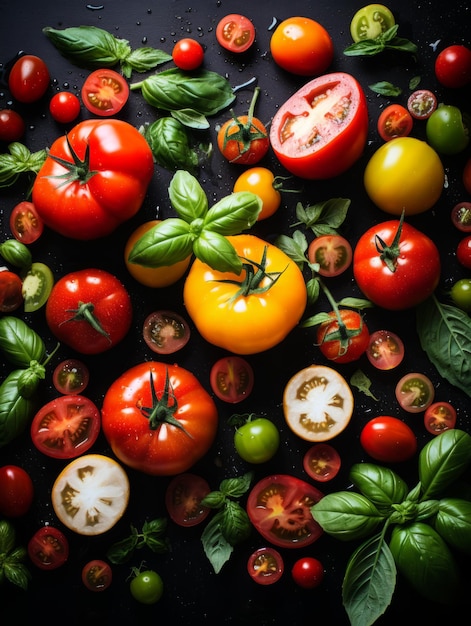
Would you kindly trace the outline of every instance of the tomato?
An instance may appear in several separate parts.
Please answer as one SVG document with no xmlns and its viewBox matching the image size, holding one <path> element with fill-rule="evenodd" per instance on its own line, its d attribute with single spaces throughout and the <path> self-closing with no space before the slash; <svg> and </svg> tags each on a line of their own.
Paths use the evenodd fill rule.
<svg viewBox="0 0 471 626">
<path fill-rule="evenodd" d="M 247 191 L 256 194 L 262 201 L 262 209 L 257 219 L 262 220 L 271 216 L 277 211 L 280 206 L 281 202 L 280 184 L 272 172 L 268 169 L 264 167 L 258 166 L 246 170 L 239 175 L 234 184 L 233 191 L 236 192 Z"/>
<path fill-rule="evenodd" d="M 51 293 L 54 283 L 54 276 L 51 270 L 46 264 L 34 261 L 23 277 L 22 289 L 22 293 L 24 300 L 24 308 L 25 312 L 33 312 L 45 305 Z"/>
<path fill-rule="evenodd" d="M 111 69 L 107 68 L 92 71 L 85 80 L 81 90 L 81 98 L 86 108 L 92 113 L 99 116 L 113 116 L 120 112 L 128 100 L 129 96 L 129 87 L 127 81 L 122 75 Z"/>
<path fill-rule="evenodd" d="M 466 126 L 460 109 L 457 106 L 440 104 L 427 120 L 426 127 L 426 134 L 428 143 L 440 154 L 451 155 L 457 154 L 465 150 L 469 143 L 469 130 Z"/>
<path fill-rule="evenodd" d="M 204 50 L 201 44 L 193 38 L 184 38 L 176 42 L 172 51 L 172 57 L 176 66 L 183 70 L 188 71 L 194 70 L 202 65 L 204 58 Z"/>
<path fill-rule="evenodd" d="M 251 394 L 254 383 L 254 373 L 250 364 L 243 358 L 239 356 L 231 355 L 221 358 L 213 364 L 210 373 L 210 381 L 211 389 L 220 400 L 231 403 L 238 403 L 245 399 Z"/>
<path fill-rule="evenodd" d="M 125 464 L 137 470 L 154 475 L 175 475 L 186 471 L 207 453 L 215 438 L 218 422 L 218 414 L 214 401 L 191 372 L 179 366 L 149 361 L 131 367 L 114 381 L 105 394 L 102 409 L 102 430 L 115 455 Z"/>
<path fill-rule="evenodd" d="M 445 181 L 444 169 L 439 157 L 435 150 L 425 142 L 413 137 L 398 137 L 381 145 L 371 157 L 367 164 L 364 174 L 364 184 L 367 194 L 375 205 L 385 212 L 399 216 L 404 209 L 406 216 L 424 212 L 432 207 L 439 199 L 443 189 Z"/>
<path fill-rule="evenodd" d="M 65 135 L 55 140 L 49 150 L 48 155 L 33 184 L 32 199 L 38 213 L 47 226 L 66 237 L 81 240 L 89 240 L 105 236 L 115 230 L 118 225 L 134 216 L 141 206 L 154 171 L 152 152 L 146 140 L 137 129 L 128 123 L 118 119 L 98 120 L 81 121 Z"/>
<path fill-rule="evenodd" d="M 439 82 L 446 87 L 453 88 L 458 88 L 463 87 L 471 82 L 471 49 L 463 45 L 452 45 L 447 47 L 439 53 L 435 61 L 435 74 Z"/>
<path fill-rule="evenodd" d="M 103 270 L 90 268 L 69 273 L 57 281 L 53 287 L 46 305 L 46 318 L 49 328 L 59 341 L 83 354 L 97 354 L 107 351 L 118 343 L 126 336 L 132 321 L 132 306 L 130 296 L 121 282 L 113 275 Z"/>
<path fill-rule="evenodd" d="M 467 312 L 471 312 L 471 278 L 463 278 L 455 282 L 452 287 L 450 293 L 451 298 L 456 306 L 463 310 Z"/>
<path fill-rule="evenodd" d="M 167 511 L 171 519 L 177 524 L 184 527 L 190 527 L 198 524 L 204 521 L 210 513 L 211 509 L 201 504 L 204 497 L 209 494 L 211 490 L 206 480 L 200 476 L 190 473 L 183 473 L 174 477 L 170 482 L 166 489 L 165 502 Z"/>
<path fill-rule="evenodd" d="M 252 523 L 265 540 L 278 547 L 289 548 L 299 548 L 308 546 L 318 539 L 322 534 L 322 529 L 313 518 L 310 510 L 312 506 L 322 498 L 323 494 L 313 486 L 298 478 L 289 475 L 277 474 L 264 477 L 251 489 L 247 501 L 247 513 Z"/>
<path fill-rule="evenodd" d="M 67 561 L 69 554 L 69 546 L 67 538 L 58 528 L 48 525 L 38 529 L 31 538 L 27 548 L 29 556 L 34 565 L 43 570 L 53 570 L 59 568 Z"/>
<path fill-rule="evenodd" d="M 80 110 L 80 100 L 75 94 L 66 91 L 62 91 L 55 94 L 51 99 L 49 104 L 49 108 L 51 115 L 56 122 L 63 124 L 67 124 L 73 122 L 79 116 Z"/>
<path fill-rule="evenodd" d="M 9 221 L 10 229 L 14 237 L 26 245 L 33 243 L 42 235 L 44 228 L 44 224 L 33 203 L 28 201 L 21 201 L 11 210 Z"/>
<path fill-rule="evenodd" d="M 354 42 L 359 42 L 366 39 L 375 39 L 395 25 L 395 18 L 391 11 L 385 6 L 381 4 L 370 4 L 363 7 L 356 12 L 353 17 L 350 26 L 350 32 Z"/>
<path fill-rule="evenodd" d="M 367 454 L 378 461 L 386 463 L 394 463 L 403 462 L 413 457 L 417 450 L 417 440 L 413 431 L 406 423 L 395 417 L 387 416 L 379 416 L 370 420 L 363 428 L 360 435 L 360 443 Z"/>
<path fill-rule="evenodd" d="M 449 402 L 443 401 L 438 401 L 429 405 L 426 409 L 424 415 L 424 424 L 427 431 L 434 435 L 438 435 L 446 430 L 455 428 L 457 416 L 456 409 Z"/>
<path fill-rule="evenodd" d="M 31 478 L 28 472 L 21 467 L 14 465 L 5 465 L 0 468 L 0 515 L 9 518 L 16 518 L 26 515 L 31 508 L 34 495 L 34 486 Z"/>
<path fill-rule="evenodd" d="M 387 330 L 378 330 L 371 333 L 366 355 L 371 364 L 378 369 L 383 370 L 389 370 L 398 366 L 403 361 L 405 350 L 403 342 L 397 334 Z"/>
<path fill-rule="evenodd" d="M 304 85 L 279 108 L 272 121 L 270 132 L 270 140 L 273 151 L 280 162 L 290 173 L 305 179 L 325 179 L 334 177 L 344 172 L 356 162 L 363 152 L 366 142 L 368 130 L 368 114 L 365 94 L 357 81 L 349 74 L 338 72 L 316 78 Z"/>
<path fill-rule="evenodd" d="M 21 115 L 15 111 L 10 109 L 2 109 L 0 112 L 0 141 L 9 142 L 19 141 L 24 134 L 26 128 L 25 123 Z"/>
<path fill-rule="evenodd" d="M 154 352 L 160 354 L 171 354 L 183 348 L 188 342 L 190 338 L 190 329 L 186 320 L 180 315 L 172 311 L 155 311 L 147 316 L 144 322 L 143 329 L 143 335 L 146 345 Z"/>
<path fill-rule="evenodd" d="M 110 565 L 104 561 L 99 559 L 95 559 L 85 564 L 82 570 L 82 582 L 88 590 L 95 592 L 100 592 L 106 590 L 112 584 L 112 570 Z"/>
<path fill-rule="evenodd" d="M 334 369 L 320 365 L 312 365 L 298 371 L 288 382 L 285 387 L 283 397 L 283 408 L 285 420 L 294 433 L 303 439 L 313 442 L 321 442 L 331 439 L 341 433 L 348 425 L 352 416 L 354 404 L 352 391 L 344 377 Z"/>
<path fill-rule="evenodd" d="M 138 573 L 131 579 L 130 586 L 130 591 L 133 598 L 140 603 L 147 605 L 151 605 L 157 603 L 163 595 L 164 588 L 161 576 L 156 572 L 152 570 L 146 570 Z"/>
<path fill-rule="evenodd" d="M 334 48 L 332 40 L 328 32 L 321 24 L 314 20 L 306 17 L 291 17 L 279 23 L 272 35 L 270 41 L 270 49 L 273 60 L 283 69 L 294 74 L 302 76 L 312 76 L 321 74 L 327 70 L 333 60 Z"/>
<path fill-rule="evenodd" d="M 15 273 L 10 271 L 3 267 L 0 267 L 0 313 L 8 313 L 14 311 L 20 307 L 23 302 L 22 287 L 22 279 Z"/>
<path fill-rule="evenodd" d="M 66 395 L 80 394 L 85 390 L 88 385 L 90 375 L 88 368 L 84 363 L 77 359 L 71 358 L 63 361 L 57 365 L 53 373 L 53 382 L 54 386 L 59 393 Z"/>
<path fill-rule="evenodd" d="M 460 264 L 467 269 L 471 269 L 471 234 L 462 239 L 458 244 L 456 251 L 457 257 Z"/>
<path fill-rule="evenodd" d="M 463 232 L 471 232 L 471 202 L 464 201 L 456 204 L 453 208 L 451 214 L 451 219 L 454 226 L 459 230 Z"/>
<path fill-rule="evenodd" d="M 413 413 L 423 412 L 433 402 L 435 391 L 432 382 L 428 377 L 420 373 L 408 373 L 399 380 L 396 386 L 395 392 L 397 400 L 402 408 L 408 412 Z"/>
<path fill-rule="evenodd" d="M 303 458 L 303 467 L 307 474 L 313 479 L 317 481 L 324 482 L 332 480 L 339 472 L 341 464 L 341 459 L 339 454 L 335 448 L 326 443 L 318 443 L 309 448 Z"/>
<path fill-rule="evenodd" d="M 273 584 L 279 580 L 283 574 L 284 570 L 284 562 L 280 553 L 272 547 L 264 547 L 258 549 L 251 554 L 247 563 L 247 570 L 253 581 L 261 585 L 269 585 Z"/>
<path fill-rule="evenodd" d="M 317 344 L 321 352 L 328 359 L 340 363 L 347 363 L 358 360 L 365 352 L 369 344 L 369 330 L 361 315 L 355 311 L 347 309 L 342 309 L 337 312 L 332 311 L 328 314 L 330 320 L 323 322 L 318 326 L 317 333 Z"/>
<path fill-rule="evenodd" d="M 100 431 L 100 411 L 91 400 L 80 395 L 65 395 L 51 400 L 41 407 L 34 417 L 31 424 L 31 438 L 36 448 L 41 452 L 49 457 L 61 459 L 69 459 L 74 458 L 88 451 L 94 444 Z"/>
<path fill-rule="evenodd" d="M 463 171 L 463 184 L 466 190 L 470 195 L 471 193 L 471 158 L 469 158 L 466 162 Z"/>
<path fill-rule="evenodd" d="M 63 525 L 80 535 L 95 536 L 107 532 L 121 519 L 128 505 L 130 489 L 129 480 L 125 471 L 114 459 L 100 454 L 85 454 L 69 462 L 60 472 L 52 486 L 51 497 L 54 512 Z"/>
<path fill-rule="evenodd" d="M 407 108 L 412 117 L 419 120 L 428 119 L 433 112 L 437 107 L 437 98 L 434 93 L 426 89 L 419 89 L 410 94 L 407 103 Z"/>
<path fill-rule="evenodd" d="M 234 437 L 234 445 L 240 457 L 248 463 L 258 464 L 264 463 L 274 457 L 279 447 L 280 439 L 279 430 L 271 420 L 261 417 L 250 418 L 237 428 Z"/>
<path fill-rule="evenodd" d="M 199 333 L 209 342 L 235 354 L 250 354 L 262 352 L 280 343 L 300 321 L 307 303 L 307 292 L 304 277 L 296 263 L 277 247 L 253 235 L 245 234 L 228 237 L 240 257 L 244 259 L 244 267 L 240 275 L 214 270 L 196 258 L 186 278 L 183 293 L 185 306 Z M 259 269 L 259 264 L 264 266 L 262 275 Z M 239 281 L 238 285 L 227 281 Z M 291 297 L 285 299 L 288 291 Z"/>
<path fill-rule="evenodd" d="M 239 14 L 229 14 L 219 21 L 216 28 L 216 38 L 219 44 L 224 48 L 235 53 L 241 53 L 246 51 L 254 44 L 256 34 L 254 24 L 246 17 Z"/>
<path fill-rule="evenodd" d="M 41 58 L 34 55 L 23 55 L 14 64 L 9 74 L 8 81 L 9 88 L 13 98 L 23 103 L 32 103 L 40 99 L 46 92 L 50 83 L 50 75 L 46 64 Z"/>
<path fill-rule="evenodd" d="M 321 562 L 317 559 L 313 557 L 302 557 L 295 562 L 291 571 L 292 577 L 295 583 L 300 587 L 306 589 L 312 589 L 318 587 L 324 579 L 324 568 Z"/>
<path fill-rule="evenodd" d="M 307 254 L 310 263 L 319 265 L 317 271 L 321 276 L 328 277 L 334 277 L 339 275 L 345 271 L 351 265 L 353 254 L 351 245 L 345 238 L 340 235 L 322 235 L 315 238 L 309 245 Z"/>
<path fill-rule="evenodd" d="M 389 310 L 403 310 L 415 306 L 430 296 L 438 285 L 441 268 L 439 252 L 435 244 L 429 237 L 406 222 L 401 222 L 401 220 L 390 220 L 373 226 L 364 233 L 357 242 L 353 258 L 353 273 L 358 286 L 365 296 L 376 305 Z"/>
<path fill-rule="evenodd" d="M 407 109 L 401 105 L 395 103 L 388 106 L 382 111 L 378 119 L 377 127 L 380 137 L 385 141 L 389 141 L 392 139 L 399 137 L 404 137 L 409 135 L 413 126 L 413 120 L 411 115 Z"/>
</svg>

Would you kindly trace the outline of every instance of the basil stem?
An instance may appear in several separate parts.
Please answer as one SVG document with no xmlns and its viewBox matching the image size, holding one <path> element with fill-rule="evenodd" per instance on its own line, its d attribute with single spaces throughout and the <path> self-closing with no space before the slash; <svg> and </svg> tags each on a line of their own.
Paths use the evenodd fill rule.
<svg viewBox="0 0 471 626">
<path fill-rule="evenodd" d="M 406 39 L 397 36 L 398 25 L 396 24 L 374 39 L 365 39 L 350 45 L 344 51 L 344 55 L 349 56 L 372 56 L 381 53 L 383 50 L 388 49 L 412 53 L 417 52 L 417 45 Z"/>
</svg>

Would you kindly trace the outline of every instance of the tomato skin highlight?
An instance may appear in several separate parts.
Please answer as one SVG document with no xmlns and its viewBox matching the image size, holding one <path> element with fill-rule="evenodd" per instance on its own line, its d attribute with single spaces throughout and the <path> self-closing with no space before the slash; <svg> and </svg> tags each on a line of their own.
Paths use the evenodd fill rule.
<svg viewBox="0 0 471 626">
<path fill-rule="evenodd" d="M 439 53 L 435 61 L 435 74 L 439 82 L 446 87 L 455 89 L 465 86 L 471 82 L 471 49 L 463 45 L 450 45 Z"/>
<path fill-rule="evenodd" d="M 294 581 L 299 587 L 306 589 L 312 589 L 318 587 L 322 582 L 324 578 L 324 568 L 321 562 L 313 557 L 303 557 L 296 561 L 292 568 L 291 574 Z"/>
<path fill-rule="evenodd" d="M 14 465 L 5 465 L 0 468 L 0 515 L 10 518 L 17 518 L 26 514 L 30 509 L 33 501 L 34 493 L 34 486 L 31 478 L 28 472 L 21 467 Z"/>
<path fill-rule="evenodd" d="M 183 38 L 176 43 L 172 51 L 173 60 L 176 66 L 183 70 L 188 71 L 194 70 L 202 65 L 204 57 L 204 50 L 200 43 L 194 39 L 190 38 Z"/>
<path fill-rule="evenodd" d="M 271 216 L 279 209 L 281 202 L 281 194 L 277 187 L 275 177 L 271 171 L 264 167 L 259 166 L 247 169 L 236 179 L 233 189 L 234 192 L 247 191 L 254 193 L 260 197 L 262 201 L 262 209 L 257 220 L 264 220 Z"/>
<path fill-rule="evenodd" d="M 156 572 L 152 570 L 146 570 L 138 573 L 130 582 L 130 591 L 133 598 L 140 603 L 147 605 L 152 605 L 157 603 L 162 597 L 164 589 L 163 581 L 160 575 Z"/>
<path fill-rule="evenodd" d="M 245 424 L 237 428 L 234 437 L 234 444 L 239 456 L 247 462 L 257 464 L 264 463 L 271 459 L 276 453 L 279 447 L 280 439 L 279 431 L 273 422 L 265 418 L 260 417 L 252 420 L 248 420 Z"/>
<path fill-rule="evenodd" d="M 41 58 L 34 55 L 23 55 L 16 61 L 11 70 L 8 79 L 8 83 L 10 91 L 13 97 L 21 103 L 30 104 L 42 98 L 48 89 L 50 82 L 50 75 L 46 64 Z"/>
<path fill-rule="evenodd" d="M 417 440 L 413 431 L 406 423 L 395 417 L 389 416 L 379 416 L 369 421 L 363 428 L 360 435 L 360 442 L 365 451 L 373 458 L 378 461 L 386 463 L 396 463 L 406 461 L 413 457 L 417 450 Z"/>
</svg>

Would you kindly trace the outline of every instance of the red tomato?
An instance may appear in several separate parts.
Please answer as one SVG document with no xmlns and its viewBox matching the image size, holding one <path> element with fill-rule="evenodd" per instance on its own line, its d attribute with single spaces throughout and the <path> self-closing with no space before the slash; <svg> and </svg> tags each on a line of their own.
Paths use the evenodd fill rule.
<svg viewBox="0 0 471 626">
<path fill-rule="evenodd" d="M 47 157 L 34 182 L 32 193 L 33 204 L 46 225 L 66 237 L 82 240 L 89 240 L 105 236 L 115 230 L 118 225 L 134 216 L 141 207 L 154 171 L 152 152 L 146 140 L 136 128 L 128 123 L 118 119 L 98 120 L 93 119 L 80 122 L 65 135 L 53 142 Z M 80 162 L 78 166 L 74 158 Z"/>
<path fill-rule="evenodd" d="M 147 345 L 153 352 L 161 354 L 171 354 L 183 348 L 188 342 L 190 338 L 190 329 L 187 321 L 180 315 L 172 311 L 156 311 L 147 316 L 144 322 L 143 329 L 143 336 Z"/>
<path fill-rule="evenodd" d="M 458 244 L 456 252 L 459 263 L 464 267 L 471 270 L 471 235 L 468 236 L 463 238 Z"/>
<path fill-rule="evenodd" d="M 320 585 L 324 577 L 324 568 L 321 562 L 317 559 L 313 557 L 303 557 L 296 561 L 291 571 L 294 582 L 300 587 L 306 589 L 313 589 Z"/>
<path fill-rule="evenodd" d="M 183 70 L 188 71 L 195 70 L 202 65 L 204 57 L 204 50 L 200 43 L 194 39 L 190 38 L 183 38 L 176 43 L 172 52 L 172 57 L 176 66 Z"/>
<path fill-rule="evenodd" d="M 177 524 L 181 526 L 188 527 L 196 525 L 204 521 L 210 513 L 211 509 L 200 504 L 204 497 L 209 494 L 211 490 L 206 480 L 200 476 L 190 473 L 184 473 L 176 476 L 171 480 L 166 490 L 165 501 L 167 511 L 171 519 Z"/>
<path fill-rule="evenodd" d="M 148 361 L 137 365 L 124 372 L 109 388 L 105 395 L 102 410 L 102 426 L 103 432 L 114 453 L 123 463 L 137 470 L 154 475 L 175 475 L 186 471 L 208 451 L 215 438 L 218 422 L 218 414 L 214 401 L 193 374 L 184 368 L 159 362 Z"/>
<path fill-rule="evenodd" d="M 25 515 L 30 509 L 33 501 L 34 493 L 34 488 L 32 480 L 28 472 L 21 467 L 14 465 L 6 465 L 0 468 L 0 515 L 9 518 L 16 518 Z"/>
<path fill-rule="evenodd" d="M 49 108 L 51 115 L 55 121 L 64 124 L 72 123 L 78 116 L 80 112 L 80 102 L 77 96 L 70 92 L 62 91 L 55 94 L 51 99 L 49 104 Z"/>
<path fill-rule="evenodd" d="M 342 309 L 338 312 L 341 321 L 339 321 L 336 311 L 332 311 L 328 314 L 331 319 L 320 324 L 317 330 L 317 344 L 321 352 L 328 359 L 340 363 L 347 363 L 358 360 L 365 352 L 369 344 L 369 330 L 362 317 L 358 312 L 347 309 Z"/>
<path fill-rule="evenodd" d="M 20 140 L 24 134 L 25 130 L 25 124 L 23 119 L 19 113 L 10 109 L 2 109 L 0 112 L 0 141 L 8 142 L 12 142 Z"/>
<path fill-rule="evenodd" d="M 423 374 L 414 372 L 404 375 L 398 382 L 395 389 L 396 398 L 401 407 L 408 412 L 413 413 L 423 412 L 433 401 L 435 392 L 433 384 L 429 378 Z"/>
<path fill-rule="evenodd" d="M 377 127 L 379 135 L 384 141 L 388 141 L 394 138 L 408 136 L 412 130 L 413 122 L 412 116 L 406 108 L 398 104 L 391 104 L 383 110 L 378 119 Z"/>
<path fill-rule="evenodd" d="M 315 263 L 319 265 L 317 272 L 322 276 L 329 277 L 334 277 L 339 275 L 345 271 L 351 264 L 353 254 L 351 245 L 345 238 L 339 235 L 323 235 L 315 238 L 309 245 L 308 250 L 308 258 L 310 263 Z"/>
<path fill-rule="evenodd" d="M 16 274 L 5 269 L 0 269 L 0 313 L 9 313 L 19 308 L 24 301 L 22 290 L 22 286 L 23 284 L 21 278 Z"/>
<path fill-rule="evenodd" d="M 466 190 L 470 195 L 471 193 L 471 158 L 469 158 L 466 163 L 463 170 L 463 184 Z"/>
<path fill-rule="evenodd" d="M 129 330 L 132 319 L 132 306 L 130 296 L 120 281 L 113 275 L 101 269 L 87 269 L 69 273 L 55 283 L 46 304 L 46 321 L 52 333 L 64 344 L 83 354 L 98 354 L 108 350 L 121 341 Z"/>
<path fill-rule="evenodd" d="M 21 201 L 11 211 L 9 222 L 11 232 L 16 239 L 26 245 L 33 243 L 42 235 L 44 228 L 44 224 L 33 203 L 28 201 Z"/>
<path fill-rule="evenodd" d="M 446 87 L 453 88 L 458 88 L 463 87 L 471 82 L 471 49 L 463 45 L 451 45 L 440 52 L 437 57 L 435 63 L 435 73 L 439 82 Z"/>
<path fill-rule="evenodd" d="M 360 435 L 360 442 L 366 453 L 376 460 L 385 463 L 391 463 L 402 462 L 410 459 L 416 453 L 417 447 L 417 440 L 415 434 L 409 426 L 398 418 L 389 416 L 379 416 L 369 421 L 363 428 Z"/>
<path fill-rule="evenodd" d="M 374 367 L 381 370 L 389 370 L 398 366 L 403 360 L 405 351 L 403 342 L 398 335 L 390 331 L 384 330 L 377 330 L 370 334 L 370 341 L 366 353 L 367 358 Z"/>
<path fill-rule="evenodd" d="M 122 75 L 111 69 L 107 68 L 102 68 L 91 72 L 84 82 L 81 91 L 82 100 L 86 108 L 92 113 L 99 116 L 113 116 L 120 112 L 128 100 L 129 96 L 129 87 L 127 81 Z"/>
<path fill-rule="evenodd" d="M 250 364 L 243 357 L 232 355 L 223 357 L 214 363 L 210 372 L 210 381 L 211 389 L 220 400 L 231 403 L 238 403 L 245 399 L 251 394 L 254 383 L 254 373 Z"/>
<path fill-rule="evenodd" d="M 229 14 L 220 20 L 216 29 L 216 38 L 219 44 L 224 48 L 232 52 L 239 53 L 245 52 L 251 47 L 254 42 L 256 33 L 253 23 L 245 16 L 238 14 Z"/>
<path fill-rule="evenodd" d="M 283 574 L 284 570 L 284 562 L 280 553 L 275 549 L 271 547 L 264 547 L 258 549 L 251 554 L 247 563 L 247 571 L 254 582 L 261 585 L 269 585 L 273 584 L 279 580 Z"/>
<path fill-rule="evenodd" d="M 25 103 L 32 103 L 40 99 L 46 92 L 50 83 L 50 76 L 49 71 L 44 61 L 39 57 L 32 55 L 23 55 L 16 61 L 11 70 L 8 79 L 9 88 L 13 97 L 20 102 Z"/>
<path fill-rule="evenodd" d="M 69 554 L 69 545 L 66 536 L 58 529 L 52 526 L 48 525 L 38 529 L 31 538 L 28 544 L 28 553 L 30 558 L 34 565 L 43 570 L 52 570 L 61 566 L 67 561 Z"/>
<path fill-rule="evenodd" d="M 449 402 L 443 401 L 437 401 L 426 408 L 424 416 L 424 424 L 427 431 L 434 435 L 438 435 L 446 430 L 455 428 L 457 416 L 456 410 Z"/>
<path fill-rule="evenodd" d="M 309 448 L 305 454 L 303 460 L 303 467 L 307 474 L 313 479 L 321 482 L 325 482 L 333 479 L 339 472 L 341 464 L 341 459 L 339 454 L 335 448 L 326 443 L 318 443 Z"/>
<path fill-rule="evenodd" d="M 362 235 L 357 243 L 353 258 L 353 269 L 354 277 L 363 294 L 376 305 L 391 310 L 401 310 L 413 307 L 426 299 L 433 293 L 439 282 L 441 266 L 439 252 L 434 242 L 422 232 L 406 223 L 401 224 L 400 220 L 391 220 L 373 226 Z"/>
<path fill-rule="evenodd" d="M 57 365 L 53 373 L 53 382 L 54 386 L 59 393 L 66 395 L 70 395 L 82 393 L 88 385 L 89 379 L 89 371 L 86 365 L 82 362 L 76 359 L 71 358 L 63 361 Z"/>
<path fill-rule="evenodd" d="M 456 204 L 453 208 L 451 214 L 451 219 L 454 226 L 459 230 L 463 232 L 471 232 L 471 202 L 464 201 Z"/>
<path fill-rule="evenodd" d="M 366 97 L 360 85 L 351 75 L 339 72 L 318 77 L 304 85 L 279 108 L 272 121 L 270 133 L 270 141 L 275 154 L 283 166 L 293 174 L 306 179 L 323 179 L 335 177 L 350 168 L 362 154 L 366 143 L 368 128 L 368 115 Z"/>
<path fill-rule="evenodd" d="M 265 540 L 279 547 L 292 548 L 305 547 L 311 544 L 319 538 L 323 532 L 321 528 L 313 518 L 310 510 L 312 506 L 322 498 L 323 494 L 307 482 L 289 475 L 278 474 L 265 477 L 256 484 L 249 493 L 247 504 L 247 513 L 252 523 Z"/>
<path fill-rule="evenodd" d="M 426 89 L 421 89 L 413 92 L 409 97 L 407 103 L 407 108 L 412 117 L 416 119 L 428 119 L 437 107 L 437 98 L 434 93 Z"/>
<path fill-rule="evenodd" d="M 110 565 L 102 560 L 96 559 L 86 563 L 82 570 L 82 582 L 88 590 L 95 592 L 100 592 L 106 590 L 112 584 L 112 570 Z"/>
</svg>

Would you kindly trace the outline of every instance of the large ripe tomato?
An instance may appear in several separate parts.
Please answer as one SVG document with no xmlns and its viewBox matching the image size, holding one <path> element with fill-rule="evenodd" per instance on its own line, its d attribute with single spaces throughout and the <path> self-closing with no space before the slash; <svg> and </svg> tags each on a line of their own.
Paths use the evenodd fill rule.
<svg viewBox="0 0 471 626">
<path fill-rule="evenodd" d="M 357 312 L 349 309 L 342 309 L 337 313 L 333 311 L 329 313 L 330 320 L 326 321 L 319 325 L 317 332 L 317 344 L 321 352 L 328 359 L 340 363 L 348 363 L 359 359 L 365 352 L 369 343 L 369 330 L 361 315 Z"/>
<path fill-rule="evenodd" d="M 130 327 L 132 319 L 132 304 L 129 294 L 121 282 L 113 275 L 101 269 L 85 269 L 67 274 L 57 281 L 53 287 L 46 304 L 46 321 L 52 333 L 63 343 L 83 354 L 98 354 L 110 349 L 124 338 Z"/>
<path fill-rule="evenodd" d="M 137 129 L 127 122 L 115 119 L 100 120 L 90 119 L 78 124 L 66 135 L 59 138 L 52 144 L 47 157 L 34 182 L 32 194 L 33 204 L 46 225 L 64 236 L 81 240 L 90 240 L 108 235 L 120 224 L 135 215 L 141 206 L 154 171 L 152 152 L 147 142 Z"/>
<path fill-rule="evenodd" d="M 214 270 L 197 258 L 193 263 L 184 284 L 184 301 L 188 312 L 201 335 L 209 342 L 237 354 L 251 354 L 261 352 L 279 344 L 298 323 L 305 309 L 307 301 L 306 285 L 302 273 L 296 263 L 277 247 L 253 235 L 245 234 L 227 237 L 245 264 L 240 276 Z M 256 264 L 265 265 L 262 274 Z"/>
<path fill-rule="evenodd" d="M 360 437 L 360 442 L 365 451 L 373 458 L 378 461 L 385 463 L 394 463 L 406 461 L 416 454 L 417 446 L 417 440 L 415 435 L 411 428 L 404 422 L 396 417 L 388 416 L 379 416 L 366 423 L 361 432 Z"/>
<path fill-rule="evenodd" d="M 272 148 L 282 165 L 293 174 L 306 179 L 325 179 L 335 177 L 350 168 L 362 154 L 366 143 L 368 128 L 368 114 L 365 94 L 357 81 L 349 74 L 338 72 L 316 78 L 302 87 L 281 106 L 275 115 L 271 124 L 270 139 Z"/>
<path fill-rule="evenodd" d="M 34 55 L 22 55 L 14 64 L 10 72 L 8 79 L 8 83 L 10 91 L 13 97 L 20 102 L 29 104 L 38 100 L 44 95 L 48 88 L 50 83 L 50 75 L 46 64 L 43 59 Z"/>
<path fill-rule="evenodd" d="M 164 363 L 149 361 L 137 365 L 124 372 L 109 388 L 105 395 L 102 410 L 102 430 L 114 453 L 123 463 L 137 470 L 154 475 L 174 475 L 186 471 L 207 453 L 215 438 L 218 421 L 218 414 L 214 401 L 192 373 L 181 367 Z"/>
<path fill-rule="evenodd" d="M 447 47 L 440 52 L 437 57 L 435 63 L 435 73 L 439 82 L 446 87 L 451 88 L 458 88 L 463 87 L 471 82 L 471 49 L 463 45 L 456 44 Z"/>
<path fill-rule="evenodd" d="M 413 307 L 423 301 L 432 294 L 439 282 L 441 266 L 439 253 L 436 245 L 429 237 L 412 226 L 400 220 L 391 220 L 376 225 L 367 230 L 360 238 L 354 251 L 353 264 L 354 277 L 359 287 L 366 297 L 378 306 L 391 310 L 401 310 Z"/>
</svg>

